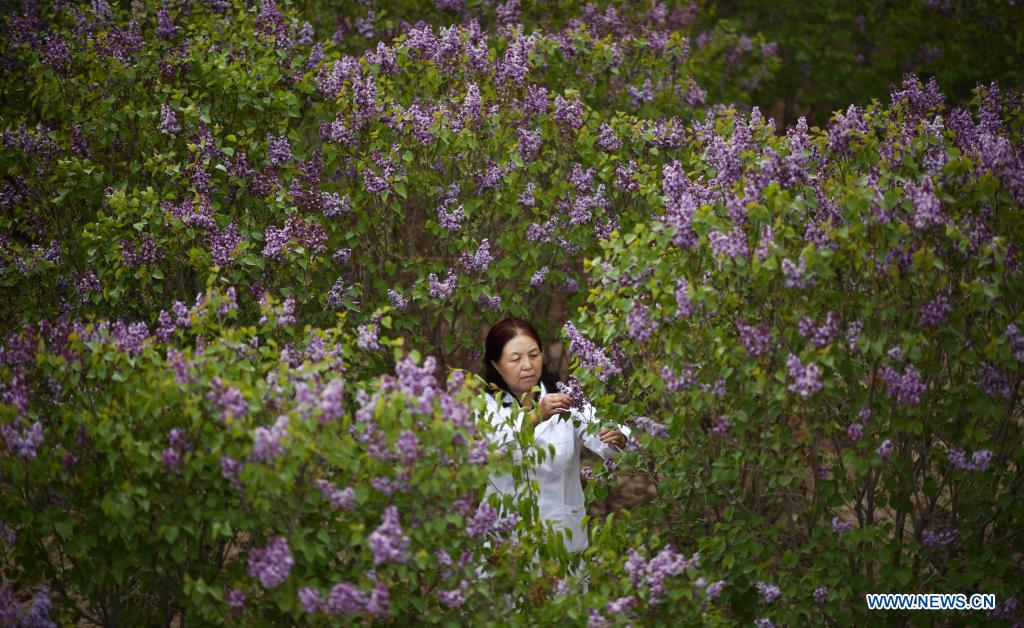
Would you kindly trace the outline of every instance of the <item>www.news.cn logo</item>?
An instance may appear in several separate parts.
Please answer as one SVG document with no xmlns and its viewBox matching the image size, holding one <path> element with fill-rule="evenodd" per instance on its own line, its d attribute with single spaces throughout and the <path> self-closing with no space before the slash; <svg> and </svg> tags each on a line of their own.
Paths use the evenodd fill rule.
<svg viewBox="0 0 1024 628">
<path fill-rule="evenodd" d="M 873 593 L 864 595 L 869 610 L 992 610 L 996 608 L 995 594 L 973 594 L 969 596 L 961 593 L 955 594 L 882 594 Z"/>
</svg>

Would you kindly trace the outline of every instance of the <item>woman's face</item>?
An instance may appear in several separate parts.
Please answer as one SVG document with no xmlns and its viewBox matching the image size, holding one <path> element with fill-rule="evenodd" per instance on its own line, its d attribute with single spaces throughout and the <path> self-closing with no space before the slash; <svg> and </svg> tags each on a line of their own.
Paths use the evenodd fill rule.
<svg viewBox="0 0 1024 628">
<path fill-rule="evenodd" d="M 511 392 L 518 397 L 538 384 L 541 374 L 543 358 L 540 350 L 535 340 L 529 336 L 522 334 L 518 334 L 504 345 L 500 359 L 492 363 L 507 384 Z"/>
</svg>

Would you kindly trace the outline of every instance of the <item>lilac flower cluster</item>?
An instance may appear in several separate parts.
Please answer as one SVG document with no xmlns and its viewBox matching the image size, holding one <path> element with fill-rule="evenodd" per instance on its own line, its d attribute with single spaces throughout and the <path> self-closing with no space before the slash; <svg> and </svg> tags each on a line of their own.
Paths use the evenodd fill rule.
<svg viewBox="0 0 1024 628">
<path fill-rule="evenodd" d="M 683 365 L 681 373 L 677 375 L 669 366 L 662 366 L 660 373 L 661 380 L 665 383 L 666 390 L 670 392 L 677 392 L 692 387 L 697 381 L 697 372 L 692 364 L 687 363 Z"/>
<path fill-rule="evenodd" d="M 755 357 L 766 354 L 771 350 L 773 345 L 771 332 L 768 326 L 763 323 L 756 325 L 748 325 L 746 319 L 740 318 L 736 322 L 740 343 L 751 357 Z"/>
<path fill-rule="evenodd" d="M 638 588 L 645 585 L 649 588 L 648 603 L 653 606 L 658 603 L 667 590 L 666 578 L 673 576 L 678 576 L 689 570 L 698 568 L 700 563 L 700 556 L 697 552 L 687 559 L 669 544 L 649 561 L 645 560 L 633 547 L 628 549 L 629 557 L 624 566 L 626 573 L 634 587 Z"/>
<path fill-rule="evenodd" d="M 488 269 L 489 265 L 494 259 L 490 252 L 489 239 L 484 239 L 474 254 L 463 253 L 460 261 L 467 272 L 475 274 L 482 274 Z"/>
<path fill-rule="evenodd" d="M 269 544 L 264 548 L 253 549 L 250 553 L 248 564 L 248 571 L 251 577 L 258 578 L 264 588 L 271 589 L 277 587 L 286 580 L 294 563 L 290 548 L 287 540 L 279 536 L 269 538 Z"/>
<path fill-rule="evenodd" d="M 989 465 L 993 455 L 990 450 L 978 450 L 968 459 L 965 451 L 960 448 L 950 448 L 947 453 L 947 458 L 953 467 L 959 470 L 974 472 L 978 472 L 985 471 Z"/>
<path fill-rule="evenodd" d="M 740 258 L 745 258 L 749 256 L 749 249 L 746 234 L 741 228 L 735 228 L 726 234 L 716 231 L 709 232 L 709 241 L 713 254 L 717 257 Z"/>
<path fill-rule="evenodd" d="M 934 299 L 927 302 L 920 307 L 918 311 L 918 321 L 924 327 L 935 327 L 945 324 L 952 310 L 948 295 L 944 293 L 939 295 Z"/>
<path fill-rule="evenodd" d="M 324 479 L 318 478 L 315 483 L 325 500 L 329 501 L 334 507 L 342 508 L 348 510 L 352 509 L 355 505 L 356 499 L 355 491 L 352 487 L 348 487 L 341 489 Z"/>
<path fill-rule="evenodd" d="M 815 589 L 812 595 L 815 602 L 819 604 L 823 604 L 827 599 L 829 591 L 829 587 L 824 585 Z"/>
<path fill-rule="evenodd" d="M 815 321 L 809 317 L 805 316 L 801 317 L 798 323 L 798 330 L 801 336 L 811 341 L 815 346 L 824 347 L 837 338 L 839 334 L 839 322 L 838 315 L 833 311 L 828 311 L 825 322 L 820 326 L 816 326 Z"/>
<path fill-rule="evenodd" d="M 24 459 L 30 461 L 35 459 L 39 448 L 44 440 L 42 423 L 38 421 L 34 422 L 29 427 L 22 418 L 15 418 L 11 423 L 0 426 L 0 430 L 10 451 Z"/>
<path fill-rule="evenodd" d="M 863 424 L 854 422 L 847 427 L 847 437 L 853 442 L 858 442 L 863 435 Z"/>
<path fill-rule="evenodd" d="M 978 387 L 988 395 L 993 398 L 997 397 L 1008 398 L 1012 397 L 1013 389 L 1009 374 L 992 366 L 985 362 L 981 362 L 978 367 L 980 372 Z"/>
<path fill-rule="evenodd" d="M 212 390 L 207 395 L 207 399 L 214 403 L 222 409 L 220 416 L 222 422 L 227 420 L 229 416 L 236 418 L 244 416 L 248 410 L 248 405 L 242 392 L 237 388 L 226 385 L 219 377 L 214 377 L 211 381 Z"/>
<path fill-rule="evenodd" d="M 571 100 L 567 100 L 560 95 L 557 95 L 554 102 L 555 110 L 554 116 L 555 122 L 564 127 L 573 130 L 577 130 L 583 126 L 583 111 L 579 97 L 573 96 Z M 546 107 L 546 98 L 545 100 L 545 109 Z"/>
<path fill-rule="evenodd" d="M 892 398 L 900 405 L 916 405 L 920 402 L 922 394 L 926 391 L 927 387 L 918 371 L 910 363 L 906 366 L 904 372 L 901 374 L 890 366 L 884 363 L 879 369 L 879 373 L 886 388 L 887 395 Z"/>
<path fill-rule="evenodd" d="M 374 587 L 368 592 L 361 590 L 351 583 L 345 582 L 336 584 L 331 590 L 326 598 L 315 588 L 306 586 L 299 589 L 298 594 L 304 611 L 310 614 L 321 612 L 331 616 L 341 616 L 364 612 L 376 617 L 384 617 L 388 615 L 387 607 L 390 601 L 389 592 L 384 582 L 378 581 Z"/>
<path fill-rule="evenodd" d="M 537 288 L 542 286 L 547 275 L 549 271 L 549 267 L 545 266 L 536 271 L 531 278 L 530 283 L 532 287 Z"/>
<path fill-rule="evenodd" d="M 831 526 L 834 533 L 841 534 L 855 527 L 853 523 L 847 522 L 837 516 L 832 518 Z"/>
<path fill-rule="evenodd" d="M 657 323 L 651 320 L 648 308 L 641 304 L 637 303 L 627 315 L 628 337 L 641 342 L 645 342 L 649 340 L 657 328 Z"/>
<path fill-rule="evenodd" d="M 822 372 L 819 366 L 810 362 L 805 366 L 796 355 L 790 354 L 787 359 L 787 369 L 790 382 L 788 386 L 788 390 L 797 394 L 806 399 L 822 389 L 823 385 L 821 381 Z"/>
<path fill-rule="evenodd" d="M 44 585 L 34 595 L 31 603 L 26 611 L 22 612 L 15 599 L 13 590 L 8 584 L 0 588 L 0 625 L 14 627 L 37 628 L 56 628 L 57 624 L 48 616 L 52 611 L 52 606 L 49 587 Z"/>
<path fill-rule="evenodd" d="M 799 265 L 795 264 L 787 258 L 783 259 L 781 266 L 784 277 L 784 284 L 786 288 L 800 290 L 807 288 L 811 288 L 815 286 L 815 280 L 811 277 L 805 277 L 805 273 L 807 272 L 805 260 L 801 257 L 799 261 Z"/>
<path fill-rule="evenodd" d="M 178 123 L 175 110 L 166 104 L 161 105 L 160 121 L 158 129 L 161 133 L 174 136 L 182 130 Z"/>
<path fill-rule="evenodd" d="M 780 591 L 779 587 L 773 584 L 762 581 L 756 583 L 756 588 L 764 603 L 768 604 L 774 601 L 780 595 Z"/>
<path fill-rule="evenodd" d="M 581 411 L 589 402 L 587 399 L 578 379 L 574 376 L 569 378 L 568 383 L 557 382 L 556 386 L 559 392 L 566 395 L 570 398 L 570 407 Z"/>
<path fill-rule="evenodd" d="M 894 445 L 890 439 L 885 439 L 876 449 L 876 453 L 885 461 L 889 460 L 892 454 L 894 449 Z"/>
<path fill-rule="evenodd" d="M 235 254 L 239 246 L 243 240 L 238 228 L 237 221 L 233 218 L 229 225 L 221 230 L 215 229 L 210 232 L 207 242 L 210 248 L 213 262 L 216 265 L 223 267 L 231 266 L 235 261 Z"/>
<path fill-rule="evenodd" d="M 261 426 L 255 429 L 254 441 L 249 458 L 254 462 L 269 463 L 284 452 L 284 448 L 281 442 L 287 435 L 287 430 L 290 420 L 287 415 L 280 415 L 271 427 Z"/>
<path fill-rule="evenodd" d="M 907 189 L 908 195 L 914 208 L 913 224 L 916 229 L 923 229 L 935 225 L 941 225 L 946 221 L 941 209 L 940 202 L 934 191 L 932 182 L 930 177 L 926 177 L 921 185 L 908 184 Z"/>
<path fill-rule="evenodd" d="M 634 419 L 635 425 L 640 429 L 648 433 L 653 437 L 658 438 L 667 439 L 669 435 L 667 426 L 648 417 L 643 416 L 639 416 Z"/>
<path fill-rule="evenodd" d="M 385 509 L 381 524 L 369 535 L 368 539 L 375 564 L 394 563 L 405 563 L 408 559 L 408 549 L 411 541 L 404 533 L 400 524 L 398 512 L 396 506 L 389 506 Z"/>
<path fill-rule="evenodd" d="M 1022 334 L 1016 324 L 1010 323 L 1006 329 L 1006 336 L 1014 359 L 1024 364 L 1024 334 Z"/>
<path fill-rule="evenodd" d="M 959 538 L 959 533 L 957 529 L 951 527 L 940 531 L 929 530 L 925 530 L 922 535 L 922 543 L 928 547 L 942 547 L 956 542 Z"/>
<path fill-rule="evenodd" d="M 605 351 L 583 336 L 575 327 L 571 321 L 567 321 L 564 326 L 569 343 L 569 350 L 579 358 L 582 366 L 594 371 L 599 380 L 604 381 L 621 373 L 621 369 L 615 361 L 606 355 Z"/>
<path fill-rule="evenodd" d="M 456 287 L 457 276 L 454 269 L 449 269 L 448 275 L 444 282 L 439 281 L 436 273 L 429 273 L 428 278 L 430 287 L 429 290 L 431 296 L 443 300 L 450 296 L 454 291 Z"/>
</svg>

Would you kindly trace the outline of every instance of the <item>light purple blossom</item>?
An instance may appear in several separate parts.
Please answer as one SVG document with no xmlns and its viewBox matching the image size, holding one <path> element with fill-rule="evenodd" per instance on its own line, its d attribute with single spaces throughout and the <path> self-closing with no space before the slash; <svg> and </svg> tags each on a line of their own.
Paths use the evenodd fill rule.
<svg viewBox="0 0 1024 628">
<path fill-rule="evenodd" d="M 950 527 L 940 531 L 929 530 L 925 530 L 922 535 L 922 543 L 928 547 L 939 547 L 955 543 L 959 537 L 958 529 Z"/>
<path fill-rule="evenodd" d="M 290 420 L 287 415 L 280 415 L 271 427 L 260 426 L 255 429 L 254 441 L 250 455 L 250 459 L 256 462 L 268 463 L 283 453 L 284 448 L 281 442 L 287 434 L 287 430 Z"/>
<path fill-rule="evenodd" d="M 489 265 L 494 259 L 490 252 L 489 239 L 484 239 L 474 254 L 463 253 L 460 261 L 467 272 L 475 274 L 481 274 L 487 270 Z"/>
<path fill-rule="evenodd" d="M 341 489 L 326 480 L 318 478 L 315 482 L 323 497 L 335 507 L 346 509 L 351 509 L 355 506 L 356 496 L 354 489 L 352 487 L 348 487 Z"/>
<path fill-rule="evenodd" d="M 436 273 L 429 273 L 428 278 L 430 287 L 429 292 L 432 297 L 440 299 L 445 299 L 453 293 L 456 287 L 457 276 L 454 269 L 449 269 L 448 275 L 444 282 L 439 281 Z"/>
<path fill-rule="evenodd" d="M 532 287 L 537 288 L 541 287 L 549 271 L 549 267 L 545 266 L 535 272 L 531 278 L 530 283 Z"/>
<path fill-rule="evenodd" d="M 760 581 L 756 584 L 756 588 L 761 597 L 763 602 L 767 604 L 772 602 L 780 595 L 780 591 L 779 587 L 767 582 Z"/>
<path fill-rule="evenodd" d="M 248 562 L 248 571 L 251 576 L 259 579 L 264 588 L 271 589 L 277 587 L 286 580 L 294 563 L 287 540 L 279 536 L 269 538 L 269 544 L 264 548 L 251 550 Z"/>
<path fill-rule="evenodd" d="M 161 117 L 159 125 L 159 131 L 165 134 L 174 136 L 182 130 L 178 123 L 175 110 L 170 107 L 166 104 L 161 104 Z"/>
<path fill-rule="evenodd" d="M 282 135 L 275 137 L 272 135 L 268 134 L 268 149 L 267 154 L 268 162 L 274 166 L 280 166 L 288 162 L 292 159 L 292 150 L 287 135 Z"/>
<path fill-rule="evenodd" d="M 841 534 L 849 530 L 854 528 L 854 524 L 843 520 L 839 516 L 833 517 L 831 524 L 834 533 Z"/>
<path fill-rule="evenodd" d="M 604 381 L 621 373 L 621 369 L 615 361 L 606 355 L 605 351 L 583 336 L 575 327 L 571 321 L 567 321 L 564 326 L 569 343 L 569 350 L 579 358 L 583 367 L 593 370 L 600 381 Z"/>
<path fill-rule="evenodd" d="M 579 98 L 574 96 L 568 101 L 560 95 L 556 95 L 554 103 L 555 107 L 554 119 L 558 124 L 573 130 L 576 130 L 583 126 L 583 110 Z"/>
<path fill-rule="evenodd" d="M 907 364 L 902 375 L 886 363 L 879 368 L 879 373 L 886 388 L 886 394 L 900 405 L 916 405 L 920 402 L 922 394 L 926 391 L 927 387 L 917 370 L 911 364 Z"/>
<path fill-rule="evenodd" d="M 748 325 L 746 319 L 740 318 L 736 323 L 740 342 L 750 356 L 754 357 L 766 354 L 772 349 L 772 336 L 769 327 L 763 323 L 756 325 Z"/>
<path fill-rule="evenodd" d="M 821 380 L 822 373 L 819 366 L 810 362 L 805 366 L 796 355 L 790 354 L 787 359 L 787 369 L 790 382 L 788 386 L 788 390 L 797 394 L 806 399 L 823 388 Z"/>
<path fill-rule="evenodd" d="M 876 452 L 884 461 L 888 461 L 893 453 L 894 445 L 890 439 L 885 439 L 879 446 L 876 450 Z"/>
<path fill-rule="evenodd" d="M 370 534 L 368 539 L 374 558 L 374 563 L 378 565 L 386 563 L 405 563 L 408 559 L 407 553 L 411 541 L 404 533 L 400 524 L 398 512 L 396 506 L 388 506 L 385 510 L 381 524 Z"/>
</svg>

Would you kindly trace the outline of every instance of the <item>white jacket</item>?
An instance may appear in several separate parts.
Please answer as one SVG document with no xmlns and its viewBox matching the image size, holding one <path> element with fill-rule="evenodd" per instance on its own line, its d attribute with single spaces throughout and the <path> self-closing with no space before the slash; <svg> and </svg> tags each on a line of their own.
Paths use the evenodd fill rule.
<svg viewBox="0 0 1024 628">
<path fill-rule="evenodd" d="M 544 451 L 543 460 L 532 468 L 530 476 L 539 484 L 539 512 L 541 519 L 550 521 L 559 529 L 567 533 L 565 544 L 569 552 L 583 551 L 588 545 L 587 535 L 583 527 L 583 518 L 586 512 L 580 474 L 581 444 L 604 458 L 613 458 L 620 450 L 602 442 L 597 434 L 587 434 L 587 426 L 597 422 L 594 408 L 587 403 L 582 410 L 570 409 L 570 416 L 554 415 L 534 427 L 535 448 Z M 521 412 L 513 424 L 510 419 L 518 409 L 518 402 L 505 392 L 500 402 L 489 394 L 484 394 L 487 402 L 486 417 L 492 427 L 490 439 L 495 445 L 517 447 L 514 432 L 521 430 L 523 417 Z M 491 475 L 486 493 L 515 494 L 515 486 L 511 473 Z M 540 398 L 548 393 L 544 384 L 540 382 Z M 618 427 L 628 439 L 629 429 L 625 426 Z M 548 445 L 554 445 L 554 456 L 550 455 Z M 576 427 L 570 417 L 580 422 Z"/>
</svg>

